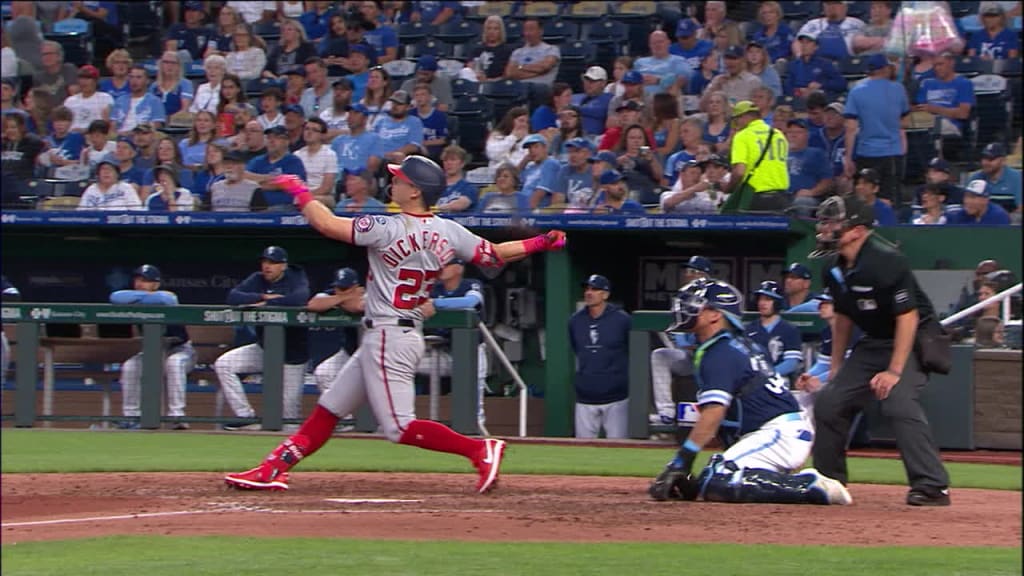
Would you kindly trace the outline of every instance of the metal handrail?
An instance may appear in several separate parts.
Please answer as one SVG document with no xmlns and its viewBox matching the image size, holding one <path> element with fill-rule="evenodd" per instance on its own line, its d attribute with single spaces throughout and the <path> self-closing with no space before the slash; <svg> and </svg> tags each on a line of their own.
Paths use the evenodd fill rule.
<svg viewBox="0 0 1024 576">
<path fill-rule="evenodd" d="M 478 325 L 481 334 L 488 345 L 494 352 L 504 367 L 511 375 L 519 391 L 519 437 L 525 437 L 527 434 L 527 409 L 528 389 L 521 377 L 495 339 L 489 328 L 481 321 Z"/>
<path fill-rule="evenodd" d="M 1019 283 L 1014 286 L 966 308 L 940 321 L 943 326 L 948 326 L 984 308 L 993 303 L 1002 302 L 1002 313 L 1004 323 L 1010 319 L 1011 313 L 1011 304 L 1010 297 L 1022 291 L 1022 283 Z"/>
</svg>

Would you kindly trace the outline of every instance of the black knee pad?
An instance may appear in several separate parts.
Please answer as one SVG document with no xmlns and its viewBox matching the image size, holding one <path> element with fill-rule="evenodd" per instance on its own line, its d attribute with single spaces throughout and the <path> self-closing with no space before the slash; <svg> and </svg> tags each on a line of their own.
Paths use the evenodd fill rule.
<svg viewBox="0 0 1024 576">
<path fill-rule="evenodd" d="M 801 474 L 791 475 L 764 469 L 740 469 L 731 461 L 720 460 L 716 463 L 712 461 L 702 472 L 698 480 L 701 495 L 705 501 L 744 503 L 816 504 L 828 504 L 827 493 L 816 485 L 817 477 L 813 474 Z"/>
</svg>

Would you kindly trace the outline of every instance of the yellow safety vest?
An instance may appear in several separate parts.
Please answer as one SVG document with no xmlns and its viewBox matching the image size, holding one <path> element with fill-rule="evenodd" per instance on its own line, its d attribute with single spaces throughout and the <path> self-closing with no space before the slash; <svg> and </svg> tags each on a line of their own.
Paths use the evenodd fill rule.
<svg viewBox="0 0 1024 576">
<path fill-rule="evenodd" d="M 745 128 L 734 135 L 732 145 L 730 159 L 730 164 L 744 164 L 746 168 L 746 182 L 755 192 L 782 191 L 789 191 L 789 177 L 787 164 L 789 148 L 789 144 L 783 132 L 770 126 L 761 119 L 756 119 L 748 124 Z M 775 133 L 771 140 L 771 145 L 760 164 L 755 167 L 767 142 L 771 131 Z"/>
</svg>

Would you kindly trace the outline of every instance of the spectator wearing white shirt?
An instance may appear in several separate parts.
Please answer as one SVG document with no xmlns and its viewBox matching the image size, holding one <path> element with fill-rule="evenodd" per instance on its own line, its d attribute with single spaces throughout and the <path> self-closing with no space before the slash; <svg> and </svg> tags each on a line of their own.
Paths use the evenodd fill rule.
<svg viewBox="0 0 1024 576">
<path fill-rule="evenodd" d="M 713 214 L 718 212 L 718 199 L 722 196 L 721 191 L 724 183 L 704 176 L 701 164 L 695 160 L 689 160 L 684 165 L 677 180 L 670 191 L 663 192 L 660 196 L 660 209 L 666 213 L 707 214 Z M 712 170 L 710 175 L 721 176 L 717 171 Z M 710 194 L 716 191 L 716 198 L 712 199 Z"/>
<path fill-rule="evenodd" d="M 85 189 L 76 209 L 85 211 L 126 210 L 143 210 L 144 208 L 134 187 L 128 183 L 120 181 L 120 171 L 115 161 L 111 160 L 102 160 L 97 167 L 97 181 Z"/>
<path fill-rule="evenodd" d="M 306 117 L 318 117 L 321 111 L 331 106 L 333 102 L 333 93 L 327 77 L 327 64 L 319 57 L 314 56 L 303 62 L 309 87 L 304 90 L 300 99 L 300 104 Z"/>
<path fill-rule="evenodd" d="M 202 110 L 216 113 L 219 101 L 220 87 L 221 82 L 226 72 L 226 59 L 222 56 L 214 54 L 205 58 L 204 65 L 207 82 L 200 85 L 196 91 L 194 100 L 189 108 L 190 112 L 194 114 Z"/>
<path fill-rule="evenodd" d="M 801 27 L 792 45 L 793 56 L 799 57 L 802 53 L 802 46 L 798 40 L 801 35 L 817 38 L 818 46 L 817 55 L 833 60 L 840 60 L 851 56 L 855 53 L 853 44 L 854 38 L 865 28 L 865 23 L 859 19 L 847 16 L 847 7 L 846 2 L 833 0 L 822 1 L 824 16 L 809 21 Z"/>
<path fill-rule="evenodd" d="M 263 41 L 260 37 L 254 36 L 247 24 L 238 24 L 235 29 L 232 36 L 231 51 L 225 55 L 226 67 L 227 72 L 234 74 L 243 80 L 249 80 L 259 78 L 266 66 L 267 58 Z"/>
<path fill-rule="evenodd" d="M 517 106 L 510 109 L 499 123 L 491 132 L 486 143 L 486 152 L 489 162 L 489 168 L 493 170 L 505 163 L 512 165 L 518 171 L 524 163 L 528 153 L 521 145 L 522 141 L 529 135 L 529 109 Z"/>
<path fill-rule="evenodd" d="M 64 106 L 71 110 L 73 114 L 73 119 L 71 130 L 77 132 L 84 132 L 93 120 L 109 120 L 111 110 L 113 106 L 113 99 L 109 94 L 97 91 L 99 75 L 99 70 L 90 64 L 80 67 L 78 73 L 80 92 L 67 98 L 64 102 Z"/>
<path fill-rule="evenodd" d="M 272 0 L 265 1 L 251 0 L 228 0 L 227 5 L 234 9 L 244 20 L 247 23 L 251 25 L 261 22 L 270 22 L 275 19 L 277 11 L 276 1 Z"/>
<path fill-rule="evenodd" d="M 89 166 L 89 173 L 94 175 L 98 164 L 105 160 L 113 159 L 113 155 L 116 149 L 116 142 L 108 140 L 110 125 L 108 121 L 101 120 L 94 120 L 87 128 L 85 137 L 87 145 L 81 152 L 81 164 Z"/>
<path fill-rule="evenodd" d="M 335 206 L 335 185 L 338 172 L 338 161 L 335 152 L 323 144 L 327 130 L 327 124 L 320 118 L 310 118 L 304 124 L 304 138 L 306 145 L 294 153 L 302 162 L 307 175 L 306 182 L 315 199 L 319 200 L 331 209 Z"/>
<path fill-rule="evenodd" d="M 530 18 L 523 21 L 522 30 L 523 46 L 513 51 L 505 71 L 505 77 L 520 81 L 549 86 L 553 83 L 557 75 L 560 58 L 560 51 L 558 47 L 543 42 L 543 30 L 540 21 L 535 18 Z"/>
</svg>

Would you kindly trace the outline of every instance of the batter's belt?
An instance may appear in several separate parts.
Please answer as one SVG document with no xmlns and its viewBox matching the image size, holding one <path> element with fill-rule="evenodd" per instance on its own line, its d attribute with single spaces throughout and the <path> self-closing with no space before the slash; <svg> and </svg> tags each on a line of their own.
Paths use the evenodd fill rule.
<svg viewBox="0 0 1024 576">
<path fill-rule="evenodd" d="M 395 319 L 387 319 L 375 320 L 367 318 L 363 318 L 363 324 L 367 329 L 371 329 L 375 327 L 391 326 L 395 326 L 411 328 L 416 328 L 417 324 L 414 320 L 405 318 Z"/>
</svg>

